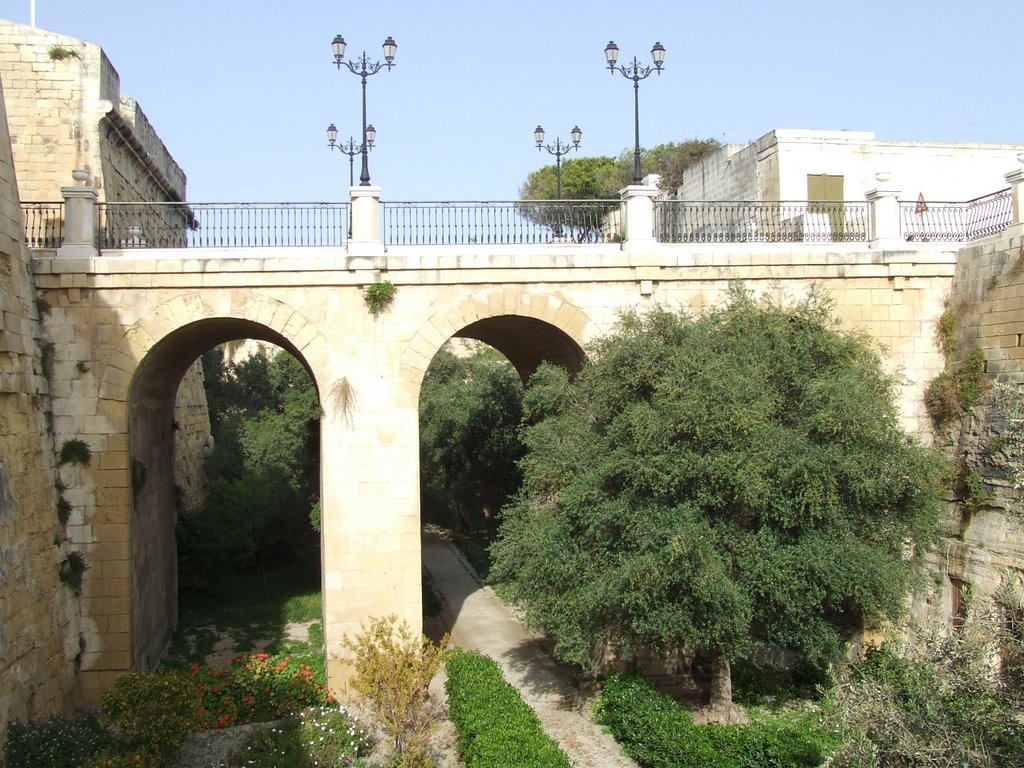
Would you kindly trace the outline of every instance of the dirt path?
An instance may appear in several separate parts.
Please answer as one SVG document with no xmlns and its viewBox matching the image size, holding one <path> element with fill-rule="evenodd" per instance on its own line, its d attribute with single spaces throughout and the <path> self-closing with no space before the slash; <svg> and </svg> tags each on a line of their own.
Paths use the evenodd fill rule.
<svg viewBox="0 0 1024 768">
<path fill-rule="evenodd" d="M 536 712 L 546 732 L 561 745 L 577 768 L 636 768 L 636 764 L 624 753 L 619 745 L 592 720 L 591 707 L 594 697 L 582 693 L 569 682 L 569 673 L 557 665 L 542 651 L 538 638 L 525 632 L 515 616 L 490 588 L 481 584 L 475 574 L 451 544 L 438 534 L 424 532 L 422 543 L 423 563 L 444 603 L 443 617 L 450 628 L 453 644 L 464 649 L 477 650 L 496 660 L 501 667 L 508 682 L 519 690 L 523 698 Z"/>
</svg>

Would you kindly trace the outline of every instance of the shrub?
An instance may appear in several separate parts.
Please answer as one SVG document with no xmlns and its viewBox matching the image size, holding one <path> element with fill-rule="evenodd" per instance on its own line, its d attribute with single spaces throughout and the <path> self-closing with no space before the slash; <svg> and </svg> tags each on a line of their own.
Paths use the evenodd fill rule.
<svg viewBox="0 0 1024 768">
<path fill-rule="evenodd" d="M 12 723 L 9 728 L 4 756 L 7 768 L 81 768 L 94 756 L 111 744 L 111 738 L 92 716 L 82 716 L 73 720 L 54 718 L 40 723 L 28 724 Z"/>
<path fill-rule="evenodd" d="M 570 764 L 566 755 L 552 739 L 545 734 L 535 713 L 522 699 L 517 691 L 505 681 L 496 662 L 480 653 L 455 650 L 448 655 L 446 689 L 451 717 L 458 733 L 458 752 L 468 768 L 481 768 L 500 765 L 504 768 L 569 768 Z"/>
<path fill-rule="evenodd" d="M 406 756 L 401 765 L 429 765 L 430 761 L 420 754 L 432 725 L 426 707 L 429 684 L 443 662 L 448 640 L 447 634 L 437 646 L 424 636 L 414 637 L 408 623 L 392 615 L 382 618 L 373 618 L 354 639 L 344 638 L 343 645 L 353 653 L 355 670 L 352 687 L 366 702 L 387 734 L 393 739 L 397 755 Z"/>
<path fill-rule="evenodd" d="M 305 768 L 309 766 L 352 766 L 356 759 L 370 752 L 374 744 L 368 734 L 344 708 L 334 705 L 310 709 L 271 728 L 251 735 L 237 752 L 229 758 L 228 768 Z"/>
<path fill-rule="evenodd" d="M 881 766 L 918 766 L 922 768 L 1018 766 L 1024 764 L 1024 726 L 1016 719 L 1009 691 L 1004 690 L 990 661 L 992 631 L 985 642 L 974 624 L 967 624 L 961 632 L 940 638 L 929 638 L 908 658 L 887 646 L 869 651 L 865 659 L 839 670 L 835 684 L 826 701 L 829 722 L 846 742 L 832 765 L 848 768 L 877 768 Z"/>
<path fill-rule="evenodd" d="M 296 713 L 307 707 L 326 705 L 330 699 L 324 680 L 323 670 L 314 668 L 312 664 L 297 655 L 242 654 L 221 671 L 195 664 L 191 665 L 191 674 L 200 698 L 200 722 L 203 728 L 217 729 L 247 723 L 268 721 Z"/>
<path fill-rule="evenodd" d="M 606 681 L 601 698 L 594 708 L 599 722 L 607 726 L 629 755 L 643 768 L 798 768 L 821 765 L 828 740 L 825 734 L 815 733 L 811 727 L 778 721 L 766 721 L 747 726 L 694 725 L 691 715 L 670 698 L 658 693 L 645 679 L 615 674 Z"/>
<path fill-rule="evenodd" d="M 152 673 L 128 673 L 119 678 L 114 688 L 103 697 L 100 721 L 114 730 L 120 752 L 135 753 L 155 758 L 155 764 L 166 762 L 176 753 L 186 733 L 199 727 L 199 700 L 195 684 L 188 675 L 172 670 L 162 669 Z"/>
</svg>

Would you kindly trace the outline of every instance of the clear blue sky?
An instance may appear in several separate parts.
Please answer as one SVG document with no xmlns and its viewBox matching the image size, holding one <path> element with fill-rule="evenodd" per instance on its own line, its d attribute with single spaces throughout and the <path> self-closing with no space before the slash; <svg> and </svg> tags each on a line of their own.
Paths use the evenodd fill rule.
<svg viewBox="0 0 1024 768">
<path fill-rule="evenodd" d="M 528 173 L 554 159 L 533 147 L 533 128 L 539 123 L 564 141 L 576 123 L 584 131 L 580 155 L 616 155 L 633 143 L 632 83 L 605 68 L 603 49 L 611 38 L 620 47 L 620 64 L 636 55 L 645 64 L 655 40 L 667 48 L 665 72 L 640 84 L 641 143 L 647 146 L 699 136 L 743 144 L 775 128 L 868 129 L 883 139 L 1024 143 L 1024 104 L 1020 97 L 1022 0 L 982 0 L 978 2 L 864 0 L 855 4 L 797 0 L 715 2 L 684 0 L 656 3 L 595 2 L 546 4 L 495 0 L 403 0 L 352 2 L 333 0 L 36 0 L 36 26 L 101 44 L 121 76 L 122 94 L 135 97 L 188 177 L 188 198 L 193 201 L 314 201 L 347 199 L 348 157 L 326 148 L 325 127 L 334 121 L 345 138 L 360 131 L 360 78 L 334 66 L 329 42 L 338 32 L 348 40 L 348 57 L 367 51 L 376 61 L 388 34 L 399 44 L 395 68 L 368 79 L 368 119 L 379 130 L 369 169 L 385 200 L 513 200 Z M 31 0 L 1 0 L 0 16 L 28 24 Z"/>
</svg>

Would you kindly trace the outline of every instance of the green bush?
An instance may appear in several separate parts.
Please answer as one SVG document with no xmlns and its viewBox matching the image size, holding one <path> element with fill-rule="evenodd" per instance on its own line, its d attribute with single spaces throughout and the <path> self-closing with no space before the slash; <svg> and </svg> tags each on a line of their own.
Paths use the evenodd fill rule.
<svg viewBox="0 0 1024 768">
<path fill-rule="evenodd" d="M 39 723 L 27 724 L 13 723 L 9 726 L 6 747 L 4 752 L 6 768 L 80 768 L 111 743 L 111 738 L 92 716 L 82 716 L 71 721 L 55 718 Z"/>
<path fill-rule="evenodd" d="M 153 758 L 153 764 L 165 764 L 175 755 L 186 733 L 199 727 L 199 699 L 195 683 L 187 674 L 167 669 L 162 669 L 152 673 L 128 673 L 118 679 L 114 688 L 103 696 L 100 722 L 112 729 L 116 735 L 118 753 L 136 753 Z"/>
<path fill-rule="evenodd" d="M 809 727 L 775 721 L 762 722 L 747 726 L 694 725 L 691 715 L 670 698 L 659 693 L 644 679 L 614 674 L 606 682 L 601 698 L 594 708 L 598 721 L 607 726 L 629 755 L 643 768 L 806 768 L 820 765 L 824 758 L 823 747 L 828 737 L 813 732 Z"/>
<path fill-rule="evenodd" d="M 468 768 L 499 766 L 505 768 L 569 768 L 570 764 L 566 755 L 552 739 L 545 734 L 536 715 L 522 699 L 517 691 L 505 681 L 497 664 L 491 659 L 478 653 L 454 649 L 446 660 L 447 678 L 446 685 L 450 714 L 458 733 L 458 752 Z"/>
</svg>

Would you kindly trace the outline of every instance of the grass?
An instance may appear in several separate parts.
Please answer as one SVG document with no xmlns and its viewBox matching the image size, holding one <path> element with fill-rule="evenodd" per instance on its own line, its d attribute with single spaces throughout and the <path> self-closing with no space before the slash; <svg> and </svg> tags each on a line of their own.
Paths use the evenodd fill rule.
<svg viewBox="0 0 1024 768">
<path fill-rule="evenodd" d="M 222 580 L 208 593 L 201 595 L 182 595 L 179 607 L 179 625 L 168 653 L 169 665 L 184 666 L 194 662 L 202 663 L 220 639 L 230 635 L 240 652 L 254 649 L 258 643 L 272 637 L 269 653 L 312 650 L 313 642 L 289 641 L 284 637 L 288 623 L 322 623 L 319 558 L 303 558 L 300 562 L 272 569 L 259 569 L 233 575 Z M 322 650 L 322 630 L 311 632 L 311 641 L 319 637 Z"/>
</svg>

